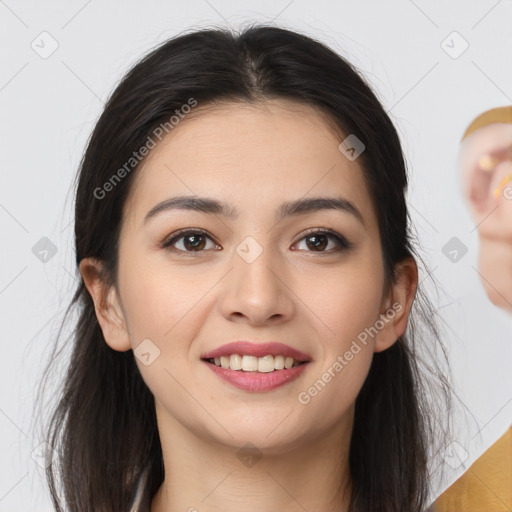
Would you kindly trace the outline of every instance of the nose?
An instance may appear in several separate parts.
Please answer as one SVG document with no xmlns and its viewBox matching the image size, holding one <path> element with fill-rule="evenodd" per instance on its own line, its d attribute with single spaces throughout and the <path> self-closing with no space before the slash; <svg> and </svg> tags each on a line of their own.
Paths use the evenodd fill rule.
<svg viewBox="0 0 512 512">
<path fill-rule="evenodd" d="M 232 261 L 233 267 L 223 281 L 224 288 L 220 302 L 220 306 L 222 313 L 228 320 L 257 325 L 277 324 L 290 320 L 295 312 L 295 302 L 289 275 L 282 265 L 276 263 L 269 250 L 263 250 L 259 257 L 252 262 L 248 262 L 235 253 Z"/>
</svg>

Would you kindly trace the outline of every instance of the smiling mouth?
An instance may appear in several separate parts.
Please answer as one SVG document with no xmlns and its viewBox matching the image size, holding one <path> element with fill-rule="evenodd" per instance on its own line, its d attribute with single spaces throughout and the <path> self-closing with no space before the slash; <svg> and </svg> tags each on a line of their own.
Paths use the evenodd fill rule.
<svg viewBox="0 0 512 512">
<path fill-rule="evenodd" d="M 237 371 L 244 373 L 271 373 L 275 371 L 286 371 L 297 366 L 305 364 L 305 362 L 296 360 L 291 357 L 287 357 L 280 355 L 275 356 L 269 355 L 261 357 L 233 354 L 228 356 L 222 356 L 213 358 L 203 359 L 204 361 L 221 368 Z"/>
</svg>

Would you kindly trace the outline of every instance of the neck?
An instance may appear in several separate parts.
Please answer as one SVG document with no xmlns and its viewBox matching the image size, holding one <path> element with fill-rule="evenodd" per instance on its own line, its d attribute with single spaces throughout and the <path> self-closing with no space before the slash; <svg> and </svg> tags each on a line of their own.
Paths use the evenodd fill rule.
<svg viewBox="0 0 512 512">
<path fill-rule="evenodd" d="M 296 441 L 288 448 L 279 447 L 279 454 L 272 449 L 242 448 L 245 443 L 235 446 L 228 446 L 192 432 L 174 419 L 155 400 L 166 478 L 152 500 L 151 512 L 203 511 L 228 512 L 259 512 L 269 510 L 279 510 L 283 512 L 318 512 L 327 510 L 339 512 L 348 512 L 351 487 L 349 472 L 349 450 L 353 410 L 342 426 L 338 425 L 314 439 Z"/>
</svg>

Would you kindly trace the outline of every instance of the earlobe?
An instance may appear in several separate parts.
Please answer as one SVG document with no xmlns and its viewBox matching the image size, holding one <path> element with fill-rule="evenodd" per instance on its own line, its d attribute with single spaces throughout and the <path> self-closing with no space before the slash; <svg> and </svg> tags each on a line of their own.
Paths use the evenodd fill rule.
<svg viewBox="0 0 512 512">
<path fill-rule="evenodd" d="M 385 350 L 392 346 L 397 340 L 401 336 L 405 333 L 409 317 L 416 294 L 418 283 L 418 272 L 416 263 L 414 258 L 410 257 L 397 264 L 395 274 L 395 282 L 391 285 L 391 289 L 380 315 L 380 323 L 376 322 L 377 327 L 382 326 L 376 337 L 375 352 L 380 352 Z"/>
<path fill-rule="evenodd" d="M 120 304 L 115 287 L 107 284 L 104 275 L 102 263 L 98 260 L 94 258 L 83 258 L 79 265 L 79 269 L 84 281 L 86 287 L 94 303 L 96 316 L 106 342 L 113 350 L 120 351 L 126 351 L 132 348 L 130 342 L 129 336 L 123 311 Z"/>
</svg>

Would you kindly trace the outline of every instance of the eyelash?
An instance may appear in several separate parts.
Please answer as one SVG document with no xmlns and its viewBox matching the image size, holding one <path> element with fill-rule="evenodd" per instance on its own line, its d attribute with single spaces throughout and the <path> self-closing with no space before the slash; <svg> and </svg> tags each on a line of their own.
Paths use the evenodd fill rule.
<svg viewBox="0 0 512 512">
<path fill-rule="evenodd" d="M 338 246 L 335 250 L 331 249 L 328 251 L 305 251 L 307 252 L 323 254 L 330 254 L 351 249 L 354 245 L 337 232 L 327 228 L 313 228 L 304 233 L 297 243 L 313 235 L 327 235 L 336 241 Z M 195 255 L 206 251 L 205 250 L 193 251 L 189 251 L 173 248 L 172 245 L 180 239 L 189 234 L 197 234 L 206 236 L 216 243 L 211 235 L 205 230 L 198 228 L 193 229 L 187 228 L 174 233 L 160 244 L 160 247 L 176 253 L 180 255 Z"/>
</svg>

